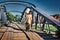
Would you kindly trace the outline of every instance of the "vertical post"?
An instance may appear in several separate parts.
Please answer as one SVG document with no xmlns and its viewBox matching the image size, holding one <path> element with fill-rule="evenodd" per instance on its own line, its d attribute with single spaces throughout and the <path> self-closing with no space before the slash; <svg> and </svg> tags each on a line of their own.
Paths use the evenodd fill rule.
<svg viewBox="0 0 60 40">
<path fill-rule="evenodd" d="M 21 18 L 20 22 L 21 22 L 25 12 L 28 7 L 26 7 L 23 12 L 21 16 Z"/>
<path fill-rule="evenodd" d="M 0 27 L 1 25 L 1 11 L 0 12 Z M 0 5 L 0 10 L 1 10 L 1 6 Z"/>
<path fill-rule="evenodd" d="M 50 34 L 50 30 L 49 23 L 46 23 L 47 31 L 48 34 Z"/>
<path fill-rule="evenodd" d="M 0 8 L 1 12 L 0 10 L 1 14 L 1 21 L 3 25 L 6 24 L 7 20 L 6 11 L 6 7 L 4 5 L 0 5 L 1 9 Z"/>
<path fill-rule="evenodd" d="M 60 40 L 60 26 L 56 26 L 57 28 L 56 34 Z"/>
<path fill-rule="evenodd" d="M 39 27 L 41 28 L 40 17 L 40 15 L 38 15 Z"/>
<path fill-rule="evenodd" d="M 40 27 L 42 27 L 42 26 L 41 23 L 42 25 L 42 20 L 43 18 L 44 17 L 40 16 Z"/>
<path fill-rule="evenodd" d="M 37 29 L 38 17 L 38 13 L 37 16 L 35 18 L 35 29 Z"/>
<path fill-rule="evenodd" d="M 42 29 L 43 32 L 44 28 L 46 22 L 45 17 L 43 22 Z"/>
</svg>

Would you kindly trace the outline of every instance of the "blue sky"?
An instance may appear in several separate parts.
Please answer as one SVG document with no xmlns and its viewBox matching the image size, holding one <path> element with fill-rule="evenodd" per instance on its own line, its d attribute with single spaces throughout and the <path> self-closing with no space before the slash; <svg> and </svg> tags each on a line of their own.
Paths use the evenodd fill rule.
<svg viewBox="0 0 60 40">
<path fill-rule="evenodd" d="M 29 2 L 37 6 L 35 7 L 37 8 L 41 11 L 49 15 L 58 14 L 60 14 L 60 0 L 22 0 L 21 1 L 24 1 Z M 10 0 L 0 0 L 0 2 L 5 1 L 12 1 Z M 11 10 L 12 8 L 15 9 L 13 7 L 9 8 L 9 7 L 6 8 Z M 19 11 L 19 7 L 15 7 L 17 11 L 18 9 Z M 18 1 L 20 1 L 20 0 L 15 0 Z M 12 0 L 14 1 L 16 1 L 14 0 Z M 21 9 L 21 8 L 20 7 L 20 9 Z"/>
</svg>

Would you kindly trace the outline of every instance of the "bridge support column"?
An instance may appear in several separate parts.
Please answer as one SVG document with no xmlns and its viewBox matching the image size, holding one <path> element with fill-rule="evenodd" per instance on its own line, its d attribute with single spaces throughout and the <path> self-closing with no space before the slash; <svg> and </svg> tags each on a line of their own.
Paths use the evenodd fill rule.
<svg viewBox="0 0 60 40">
<path fill-rule="evenodd" d="M 47 33 L 50 34 L 50 30 L 49 23 L 46 24 L 47 29 Z"/>
<path fill-rule="evenodd" d="M 38 19 L 38 13 L 37 16 L 35 18 L 35 29 L 37 29 Z"/>
<path fill-rule="evenodd" d="M 7 20 L 6 11 L 6 7 L 2 5 L 0 5 L 0 9 L 1 17 L 1 21 L 3 25 L 6 24 Z"/>
<path fill-rule="evenodd" d="M 56 34 L 60 40 L 60 27 L 56 28 L 58 29 L 56 32 Z"/>
<path fill-rule="evenodd" d="M 40 22 L 40 28 L 42 31 L 41 27 L 42 29 L 42 25 L 43 17 L 42 16 L 39 16 Z"/>
<path fill-rule="evenodd" d="M 46 22 L 45 17 L 43 22 L 42 29 L 43 32 L 44 28 Z"/>
</svg>

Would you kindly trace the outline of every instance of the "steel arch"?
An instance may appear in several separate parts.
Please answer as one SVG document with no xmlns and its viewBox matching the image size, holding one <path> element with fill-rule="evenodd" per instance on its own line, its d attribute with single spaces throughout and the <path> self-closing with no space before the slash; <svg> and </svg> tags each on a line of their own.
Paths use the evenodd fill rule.
<svg viewBox="0 0 60 40">
<path fill-rule="evenodd" d="M 22 1 L 3 1 L 5 2 L 0 2 L 0 5 L 4 5 L 11 4 L 16 4 L 23 5 L 29 7 L 33 7 L 31 6 L 36 7 L 34 4 L 28 2 Z"/>
</svg>

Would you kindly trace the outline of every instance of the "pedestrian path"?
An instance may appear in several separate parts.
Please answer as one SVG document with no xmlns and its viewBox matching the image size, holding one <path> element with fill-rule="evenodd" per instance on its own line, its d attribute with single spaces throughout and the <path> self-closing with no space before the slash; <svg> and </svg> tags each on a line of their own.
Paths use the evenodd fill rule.
<svg viewBox="0 0 60 40">
<path fill-rule="evenodd" d="M 14 24 L 12 24 L 12 25 L 8 27 L 4 26 L 0 28 L 0 40 L 45 40 L 37 34 L 38 33 L 32 32 L 31 32 L 20 30 L 20 28 Z"/>
</svg>

